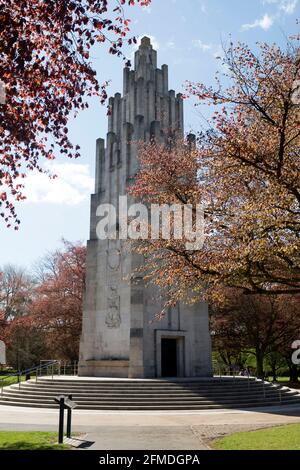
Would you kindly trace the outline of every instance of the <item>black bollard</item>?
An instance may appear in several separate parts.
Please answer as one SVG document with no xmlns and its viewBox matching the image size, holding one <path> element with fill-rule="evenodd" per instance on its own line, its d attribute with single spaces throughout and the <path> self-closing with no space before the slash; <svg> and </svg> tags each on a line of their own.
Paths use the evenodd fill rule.
<svg viewBox="0 0 300 470">
<path fill-rule="evenodd" d="M 59 404 L 60 408 L 59 413 L 59 430 L 58 439 L 58 443 L 61 444 L 63 443 L 64 425 L 64 407 L 65 409 L 64 402 L 64 397 L 61 397 L 59 400 Z"/>
<path fill-rule="evenodd" d="M 72 409 L 76 407 L 77 405 L 76 403 L 72 401 L 72 395 L 68 395 L 68 397 L 64 396 L 65 395 L 61 395 L 57 397 L 53 400 L 59 405 L 59 426 L 58 439 L 58 443 L 61 444 L 63 443 L 64 433 L 64 410 L 67 409 L 67 437 L 70 438 L 71 436 L 71 427 Z"/>
<path fill-rule="evenodd" d="M 73 408 L 69 407 L 67 409 L 67 437 L 70 438 L 71 438 L 71 423 L 72 413 L 72 409 Z M 72 400 L 72 395 L 68 395 L 68 398 L 71 402 Z"/>
</svg>

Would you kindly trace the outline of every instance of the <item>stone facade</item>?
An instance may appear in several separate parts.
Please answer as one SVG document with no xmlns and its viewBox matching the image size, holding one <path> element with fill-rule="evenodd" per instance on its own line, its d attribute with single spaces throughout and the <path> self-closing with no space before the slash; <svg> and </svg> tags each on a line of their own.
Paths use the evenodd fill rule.
<svg viewBox="0 0 300 470">
<path fill-rule="evenodd" d="M 0 340 L 0 364 L 2 365 L 6 364 L 6 346 L 4 342 Z"/>
<path fill-rule="evenodd" d="M 211 351 L 207 305 L 203 303 L 191 306 L 181 305 L 170 309 L 161 321 L 152 321 L 162 306 L 158 294 L 153 287 L 145 286 L 142 278 L 137 277 L 136 268 L 141 264 L 141 257 L 131 251 L 127 240 L 99 240 L 96 231 L 98 221 L 97 208 L 102 203 L 112 203 L 118 208 L 119 195 L 125 195 L 128 182 L 137 173 L 137 141 L 148 141 L 152 138 L 165 143 L 171 132 L 183 133 L 183 103 L 181 95 L 168 90 L 168 67 L 157 68 L 157 53 L 153 50 L 149 38 L 144 37 L 136 54 L 134 70 L 124 68 L 124 86 L 123 97 L 118 93 L 109 100 L 110 112 L 106 145 L 103 139 L 98 139 L 96 147 L 96 176 L 95 193 L 91 198 L 91 218 L 90 239 L 87 246 L 87 268 L 82 337 L 80 347 L 79 376 L 129 377 L 194 376 L 211 376 Z"/>
</svg>

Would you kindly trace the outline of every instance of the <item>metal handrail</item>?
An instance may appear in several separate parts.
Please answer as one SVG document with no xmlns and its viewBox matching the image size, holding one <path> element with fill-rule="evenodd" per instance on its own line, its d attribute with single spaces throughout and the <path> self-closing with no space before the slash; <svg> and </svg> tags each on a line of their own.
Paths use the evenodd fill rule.
<svg viewBox="0 0 300 470">
<path fill-rule="evenodd" d="M 239 374 L 238 373 L 240 369 L 237 365 L 234 364 L 230 366 L 226 364 L 221 364 L 217 361 L 213 361 L 212 363 L 213 369 L 215 372 L 218 368 L 218 375 L 221 381 L 222 373 L 222 372 L 229 373 L 230 376 L 233 377 L 234 382 L 236 382 L 236 378 Z M 248 390 L 250 390 L 251 379 L 253 379 L 253 375 L 252 377 L 247 369 L 247 374 L 243 377 L 247 378 Z"/>
<path fill-rule="evenodd" d="M 38 373 L 39 371 L 41 374 L 41 370 L 50 367 L 48 366 L 52 366 L 52 373 L 53 371 L 53 366 L 57 364 L 60 365 L 60 361 L 58 360 L 54 360 L 52 361 L 47 363 L 43 365 L 39 365 L 22 371 L 18 371 L 17 373 L 10 374 L 6 376 L 1 378 L 1 397 L 3 394 L 3 390 L 5 386 L 4 386 L 3 382 L 13 377 L 17 377 L 17 382 L 19 385 L 19 389 L 21 386 L 21 381 L 20 379 L 24 374 L 25 376 L 33 372 L 35 372 L 37 381 Z"/>
<path fill-rule="evenodd" d="M 218 369 L 218 374 L 215 375 L 220 375 L 223 373 L 221 372 L 230 373 L 228 374 L 234 377 L 237 376 L 240 369 L 236 364 L 230 366 L 226 364 L 220 364 L 219 362 L 213 361 L 212 365 L 214 370 Z"/>
</svg>

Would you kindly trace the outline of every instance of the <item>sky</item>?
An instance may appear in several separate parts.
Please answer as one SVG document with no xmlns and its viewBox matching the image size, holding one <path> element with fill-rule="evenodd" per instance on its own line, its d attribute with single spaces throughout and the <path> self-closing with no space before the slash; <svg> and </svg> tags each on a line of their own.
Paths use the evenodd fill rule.
<svg viewBox="0 0 300 470">
<path fill-rule="evenodd" d="M 158 67 L 167 62 L 169 69 L 169 88 L 182 93 L 186 80 L 213 84 L 215 72 L 221 67 L 219 57 L 222 53 L 222 43 L 242 41 L 254 48 L 257 41 L 284 44 L 287 37 L 297 32 L 299 28 L 295 22 L 300 16 L 300 0 L 152 0 L 151 6 L 146 8 L 135 7 L 128 10 L 128 15 L 131 19 L 131 33 L 138 37 L 149 36 L 154 47 L 158 52 Z M 17 208 L 21 224 L 19 232 L 0 226 L 0 265 L 13 264 L 29 268 L 43 256 L 61 246 L 61 239 L 86 242 L 89 232 L 90 195 L 93 191 L 95 144 L 97 138 L 106 136 L 107 128 L 106 108 L 93 99 L 88 110 L 81 112 L 77 118 L 69 123 L 70 139 L 81 147 L 81 157 L 75 161 L 60 157 L 53 162 L 47 162 L 46 167 L 59 176 L 56 180 L 50 180 L 44 175 L 31 173 L 26 180 L 26 201 L 21 203 Z M 106 46 L 94 51 L 93 61 L 100 83 L 110 79 L 109 95 L 122 90 L 123 63 L 121 59 L 107 53 Z M 198 130 L 209 111 L 205 108 L 195 107 L 193 101 L 185 100 L 185 132 Z M 128 57 L 132 57 L 134 52 L 129 46 L 125 52 Z"/>
</svg>

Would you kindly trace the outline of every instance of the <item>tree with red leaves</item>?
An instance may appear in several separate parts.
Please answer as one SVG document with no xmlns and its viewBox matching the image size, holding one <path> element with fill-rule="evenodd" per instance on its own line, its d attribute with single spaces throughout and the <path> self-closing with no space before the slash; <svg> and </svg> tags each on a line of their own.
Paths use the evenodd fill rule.
<svg viewBox="0 0 300 470">
<path fill-rule="evenodd" d="M 82 308 L 82 302 L 85 280 L 85 264 L 86 248 L 80 243 L 72 243 L 64 241 L 63 248 L 47 255 L 35 267 L 34 275 L 30 276 L 23 270 L 12 266 L 5 267 L 0 277 L 0 337 L 7 345 L 7 355 L 8 363 L 17 369 L 28 368 L 38 364 L 41 359 L 52 358 L 67 360 L 78 360 L 79 340 L 81 332 Z"/>
<path fill-rule="evenodd" d="M 300 328 L 300 306 L 299 299 L 295 296 L 245 295 L 233 288 L 226 291 L 226 302 L 223 306 L 217 305 L 213 310 L 211 327 L 214 332 L 214 348 L 224 356 L 226 352 L 230 355 L 237 357 L 241 352 L 254 354 L 256 361 L 258 377 L 264 377 L 264 360 L 269 353 L 285 353 L 286 362 L 290 368 L 292 352 L 291 344 L 298 336 Z"/>
<path fill-rule="evenodd" d="M 121 56 L 124 42 L 130 43 L 136 39 L 128 36 L 130 21 L 125 14 L 124 7 L 138 4 L 146 7 L 152 0 L 51 0 L 0 0 L 0 83 L 5 92 L 5 96 L 2 88 L 0 107 L 0 201 L 1 215 L 9 227 L 13 220 L 16 230 L 20 222 L 15 211 L 14 202 L 24 199 L 22 191 L 24 178 L 27 172 L 34 169 L 44 172 L 41 159 L 55 159 L 55 145 L 60 149 L 60 153 L 70 157 L 79 157 L 79 147 L 69 141 L 67 125 L 69 118 L 87 107 L 87 96 L 97 96 L 103 104 L 106 99 L 106 81 L 101 85 L 96 77 L 96 73 L 91 63 L 91 49 L 98 44 L 108 43 L 109 53 Z"/>
<path fill-rule="evenodd" d="M 295 295 L 300 293 L 300 111 L 300 102 L 297 98 L 300 75 L 300 56 L 298 44 L 291 41 L 285 51 L 274 45 L 262 44 L 257 55 L 244 45 L 231 46 L 225 53 L 224 64 L 228 70 L 226 87 L 219 78 L 216 88 L 197 83 L 188 85 L 188 93 L 195 96 L 200 103 L 204 102 L 217 107 L 208 129 L 199 134 L 197 144 L 193 147 L 181 141 L 167 147 L 153 141 L 140 150 L 140 170 L 130 192 L 138 199 L 148 204 L 178 204 L 195 208 L 197 204 L 203 204 L 205 238 L 203 248 L 187 249 L 185 239 L 165 239 L 161 236 L 156 239 L 141 240 L 136 249 L 148 258 L 145 267 L 145 275 L 166 292 L 171 302 L 206 299 L 223 301 L 226 287 L 241 289 L 246 294 Z M 232 83 L 228 88 L 229 77 Z"/>
<path fill-rule="evenodd" d="M 31 306 L 34 294 L 35 286 L 32 277 L 23 269 L 10 265 L 3 267 L 0 273 L 0 339 L 4 341 L 7 347 L 7 361 L 14 367 L 18 369 L 30 366 L 38 351 L 44 350 L 43 344 L 43 340 L 39 332 L 32 323 L 30 318 Z"/>
<path fill-rule="evenodd" d="M 26 316 L 14 319 L 13 321 L 7 323 L 3 331 L 2 337 L 6 345 L 6 352 L 7 364 L 17 370 L 23 370 L 28 369 L 36 365 L 38 365 L 40 360 L 48 357 L 48 353 L 45 341 L 45 335 L 43 331 L 31 321 L 30 316 Z"/>
<path fill-rule="evenodd" d="M 42 275 L 39 283 L 35 291 L 35 295 L 31 307 L 30 321 L 37 327 L 44 332 L 48 355 L 50 357 L 59 359 L 74 360 L 78 359 L 79 341 L 81 332 L 82 310 L 82 304 L 85 282 L 85 266 L 86 248 L 80 244 L 75 244 L 64 241 L 64 249 L 55 252 L 47 256 L 42 265 Z"/>
</svg>

